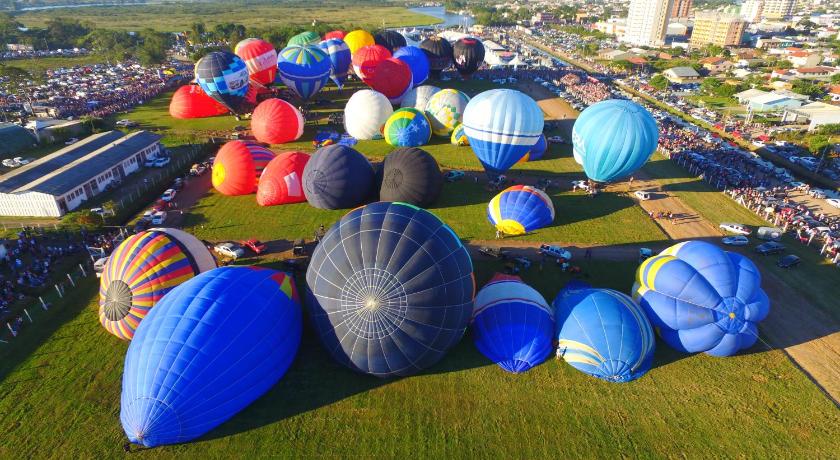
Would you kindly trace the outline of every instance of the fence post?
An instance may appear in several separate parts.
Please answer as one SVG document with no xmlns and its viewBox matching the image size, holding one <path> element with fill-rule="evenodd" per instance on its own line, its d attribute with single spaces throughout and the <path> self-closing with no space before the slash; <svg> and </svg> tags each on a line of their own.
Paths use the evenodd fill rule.
<svg viewBox="0 0 840 460">
<path fill-rule="evenodd" d="M 30 314 L 29 313 L 27 309 L 24 309 L 24 313 L 25 313 L 31 324 L 33 321 Z"/>
<path fill-rule="evenodd" d="M 60 298 L 63 298 L 63 294 L 61 289 L 60 288 L 58 284 L 57 285 L 56 283 L 55 288 Z"/>
<path fill-rule="evenodd" d="M 47 304 L 45 302 L 41 296 L 38 297 L 42 307 L 45 311 L 48 310 Z"/>
<path fill-rule="evenodd" d="M 79 267 L 82 273 L 82 276 L 86 277 L 87 276 L 86 272 L 83 267 L 82 264 L 79 264 Z"/>
</svg>

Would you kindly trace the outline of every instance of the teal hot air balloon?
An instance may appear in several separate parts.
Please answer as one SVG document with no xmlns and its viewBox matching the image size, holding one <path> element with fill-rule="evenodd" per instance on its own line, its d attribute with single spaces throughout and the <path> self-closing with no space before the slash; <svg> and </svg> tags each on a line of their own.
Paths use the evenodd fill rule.
<svg viewBox="0 0 840 460">
<path fill-rule="evenodd" d="M 543 131 L 544 123 L 543 112 L 533 99 L 521 92 L 509 89 L 494 89 L 479 94 L 470 100 L 464 112 L 463 119 L 464 130 L 472 149 L 489 175 L 497 175 L 505 172 L 525 155 L 537 142 Z"/>
<path fill-rule="evenodd" d="M 593 289 L 575 282 L 560 292 L 554 302 L 558 348 L 558 354 L 569 364 L 584 373 L 611 382 L 625 382 L 637 379 L 646 373 L 652 365 L 655 343 L 653 330 L 642 308 L 627 295 L 610 289 Z"/>
<path fill-rule="evenodd" d="M 670 247 L 658 255 L 646 260 L 638 269 L 634 293 L 664 341 L 677 350 L 685 352 L 703 352 L 715 356 L 730 356 L 753 345 L 758 337 L 757 324 L 765 318 L 769 311 L 769 299 L 761 287 L 761 276 L 754 263 L 740 254 L 724 251 L 714 245 L 700 241 L 687 241 Z"/>
<path fill-rule="evenodd" d="M 278 76 L 281 81 L 303 99 L 308 99 L 322 89 L 330 78 L 332 67 L 331 62 L 326 53 L 318 45 L 291 45 L 281 51 L 278 56 Z"/>
<path fill-rule="evenodd" d="M 641 167 L 651 156 L 658 144 L 658 128 L 655 120 L 646 109 L 631 101 L 613 99 L 599 102 L 585 109 L 576 120 L 572 134 L 574 159 L 580 164 L 589 178 L 597 182 L 608 182 L 629 176 Z"/>
</svg>

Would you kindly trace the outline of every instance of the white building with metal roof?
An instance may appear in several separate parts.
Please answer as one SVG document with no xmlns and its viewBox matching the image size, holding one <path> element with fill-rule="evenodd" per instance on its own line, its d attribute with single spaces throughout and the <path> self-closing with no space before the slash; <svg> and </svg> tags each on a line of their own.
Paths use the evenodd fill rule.
<svg viewBox="0 0 840 460">
<path fill-rule="evenodd" d="M 119 131 L 109 131 L 90 136 L 7 174 L 0 176 L 0 215 L 17 216 L 59 217 L 75 209 L 85 201 L 102 192 L 110 182 L 122 179 L 138 170 L 146 159 L 154 157 L 160 152 L 160 135 L 145 131 L 139 131 L 126 135 Z"/>
</svg>

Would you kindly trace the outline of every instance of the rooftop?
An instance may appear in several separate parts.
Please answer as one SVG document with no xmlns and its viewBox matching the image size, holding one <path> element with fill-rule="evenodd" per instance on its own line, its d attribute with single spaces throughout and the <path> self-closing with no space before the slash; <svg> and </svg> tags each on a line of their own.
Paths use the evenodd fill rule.
<svg viewBox="0 0 840 460">
<path fill-rule="evenodd" d="M 691 67 L 683 66 L 677 67 L 670 68 L 665 71 L 676 77 L 699 77 L 699 73 Z"/>
</svg>

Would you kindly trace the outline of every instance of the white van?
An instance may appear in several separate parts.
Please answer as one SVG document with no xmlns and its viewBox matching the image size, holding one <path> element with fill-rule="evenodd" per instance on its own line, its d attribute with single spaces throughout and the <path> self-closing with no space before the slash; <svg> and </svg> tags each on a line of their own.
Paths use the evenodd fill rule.
<svg viewBox="0 0 840 460">
<path fill-rule="evenodd" d="M 637 191 L 633 193 L 639 200 L 643 201 L 650 200 L 651 198 L 651 193 L 647 191 Z"/>
</svg>

